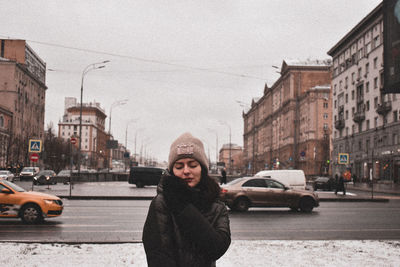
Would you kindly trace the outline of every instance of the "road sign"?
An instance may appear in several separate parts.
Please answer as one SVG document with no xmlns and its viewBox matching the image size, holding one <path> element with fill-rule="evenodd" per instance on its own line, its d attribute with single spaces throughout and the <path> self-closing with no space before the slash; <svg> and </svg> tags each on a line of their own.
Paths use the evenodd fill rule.
<svg viewBox="0 0 400 267">
<path fill-rule="evenodd" d="M 339 157 L 338 164 L 349 164 L 349 154 L 347 153 L 339 153 Z"/>
<path fill-rule="evenodd" d="M 73 137 L 71 137 L 70 140 L 71 144 L 75 145 L 77 141 L 77 139 Z"/>
<path fill-rule="evenodd" d="M 41 140 L 31 139 L 29 141 L 29 152 L 35 152 L 40 153 L 42 149 L 42 142 Z"/>
<path fill-rule="evenodd" d="M 35 162 L 37 162 L 39 159 L 39 155 L 35 153 L 34 153 L 30 155 L 30 161 Z"/>
</svg>

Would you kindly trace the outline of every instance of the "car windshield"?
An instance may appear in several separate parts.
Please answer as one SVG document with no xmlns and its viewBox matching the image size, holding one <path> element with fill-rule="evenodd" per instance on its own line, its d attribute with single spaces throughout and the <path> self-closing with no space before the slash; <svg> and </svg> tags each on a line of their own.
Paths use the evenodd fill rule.
<svg viewBox="0 0 400 267">
<path fill-rule="evenodd" d="M 22 172 L 32 172 L 35 170 L 32 168 L 23 168 Z"/>
<path fill-rule="evenodd" d="M 314 181 L 321 182 L 326 182 L 330 179 L 327 177 L 319 177 Z"/>
<path fill-rule="evenodd" d="M 226 185 L 233 185 L 238 183 L 244 180 L 246 178 L 240 178 L 233 180 L 227 183 Z"/>
<path fill-rule="evenodd" d="M 61 170 L 57 175 L 57 176 L 66 175 L 70 175 L 71 171 L 69 170 Z"/>
<path fill-rule="evenodd" d="M 37 176 L 46 175 L 53 175 L 53 171 L 49 170 L 42 170 L 44 171 L 40 171 L 37 175 Z"/>
<path fill-rule="evenodd" d="M 26 190 L 15 184 L 11 182 L 5 180 L 1 182 L 8 187 L 9 187 L 18 192 L 26 192 Z"/>
</svg>

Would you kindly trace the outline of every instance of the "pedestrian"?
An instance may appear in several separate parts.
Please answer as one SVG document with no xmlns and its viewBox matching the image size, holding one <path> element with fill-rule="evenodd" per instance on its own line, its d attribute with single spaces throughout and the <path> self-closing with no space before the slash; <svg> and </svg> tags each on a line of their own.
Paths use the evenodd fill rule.
<svg viewBox="0 0 400 267">
<path fill-rule="evenodd" d="M 216 266 L 214 262 L 226 252 L 230 244 L 231 240 L 228 212 L 224 204 L 218 200 L 220 191 L 218 183 L 208 175 L 208 162 L 202 142 L 189 133 L 185 133 L 176 139 L 172 144 L 170 148 L 168 167 L 168 172 L 161 179 L 157 189 L 157 196 L 151 201 L 143 231 L 142 237 L 148 265 L 150 267 Z"/>
<path fill-rule="evenodd" d="M 221 180 L 220 182 L 221 186 L 222 184 L 226 184 L 227 182 L 226 171 L 224 167 L 221 171 Z"/>
<path fill-rule="evenodd" d="M 344 196 L 345 194 L 346 196 L 346 193 L 344 181 L 343 175 L 340 175 L 339 179 L 337 173 L 335 177 L 339 180 L 338 181 L 336 185 L 336 188 L 335 193 L 336 195 L 338 191 L 342 191 Z"/>
</svg>

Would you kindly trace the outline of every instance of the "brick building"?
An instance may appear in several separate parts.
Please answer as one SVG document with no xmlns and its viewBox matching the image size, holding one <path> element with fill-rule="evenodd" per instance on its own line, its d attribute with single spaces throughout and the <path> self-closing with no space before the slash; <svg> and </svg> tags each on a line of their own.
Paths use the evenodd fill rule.
<svg viewBox="0 0 400 267">
<path fill-rule="evenodd" d="M 223 162 L 227 171 L 228 174 L 234 174 L 241 173 L 243 168 L 243 151 L 242 147 L 237 145 L 238 144 L 224 144 L 220 150 L 219 153 L 219 162 Z M 229 163 L 229 158 L 231 158 L 231 165 Z M 229 168 L 231 167 L 231 171 Z"/>
<path fill-rule="evenodd" d="M 263 169 L 302 169 L 309 176 L 322 174 L 327 171 L 324 165 L 328 153 L 326 148 L 329 147 L 329 135 L 331 126 L 330 87 L 331 73 L 330 68 L 331 64 L 330 60 L 320 61 L 316 60 L 304 62 L 290 61 L 283 61 L 281 68 L 281 76 L 271 87 L 265 86 L 263 96 L 252 101 L 251 107 L 248 111 L 243 113 L 244 125 L 244 146 L 243 159 L 247 174 L 253 174 Z"/>
<path fill-rule="evenodd" d="M 28 145 L 29 139 L 39 139 L 43 140 L 44 134 L 45 98 L 47 88 L 45 84 L 46 64 L 30 47 L 24 40 L 8 40 L 0 39 L 0 106 L 12 115 L 10 138 L 8 150 L 8 164 L 19 164 L 29 165 Z"/>
</svg>

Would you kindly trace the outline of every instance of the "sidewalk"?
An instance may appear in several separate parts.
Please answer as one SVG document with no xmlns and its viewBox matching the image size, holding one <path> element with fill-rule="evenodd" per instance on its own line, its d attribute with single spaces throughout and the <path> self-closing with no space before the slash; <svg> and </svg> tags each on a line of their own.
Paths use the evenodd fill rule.
<svg viewBox="0 0 400 267">
<path fill-rule="evenodd" d="M 147 186 L 143 188 L 138 188 L 134 185 L 127 183 L 129 182 L 111 181 L 106 182 L 96 182 L 76 183 L 71 186 L 62 184 L 34 186 L 33 189 L 35 191 L 57 195 L 61 198 L 72 199 L 93 199 L 126 200 L 151 200 L 156 194 L 156 186 Z M 348 202 L 371 201 L 375 202 L 388 201 L 388 199 L 381 196 L 376 196 L 372 199 L 370 195 L 365 193 L 359 194 L 355 194 L 350 191 L 354 188 L 347 186 L 347 193 L 344 197 L 340 191 L 336 196 L 332 191 L 328 192 L 320 191 L 317 192 L 321 202 L 326 201 L 339 201 Z M 32 190 L 32 184 L 29 182 L 17 182 L 17 184 L 27 190 Z M 353 189 L 359 190 L 358 187 Z"/>
</svg>

